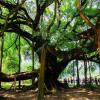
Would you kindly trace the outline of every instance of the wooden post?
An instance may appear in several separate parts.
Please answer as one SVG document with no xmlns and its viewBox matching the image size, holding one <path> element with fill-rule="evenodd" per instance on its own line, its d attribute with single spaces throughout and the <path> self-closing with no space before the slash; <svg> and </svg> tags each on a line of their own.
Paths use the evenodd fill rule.
<svg viewBox="0 0 100 100">
<path fill-rule="evenodd" d="M 44 100 L 44 79 L 45 67 L 46 53 L 46 48 L 45 43 L 42 47 L 41 54 L 41 64 L 39 77 L 38 90 L 39 88 L 38 95 L 38 100 Z"/>
</svg>

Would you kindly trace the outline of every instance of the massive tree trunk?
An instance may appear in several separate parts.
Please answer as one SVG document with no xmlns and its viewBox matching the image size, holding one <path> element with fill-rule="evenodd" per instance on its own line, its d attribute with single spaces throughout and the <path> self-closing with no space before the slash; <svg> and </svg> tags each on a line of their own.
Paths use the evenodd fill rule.
<svg viewBox="0 0 100 100">
<path fill-rule="evenodd" d="M 57 80 L 62 71 L 63 71 L 68 63 L 66 62 L 62 62 L 64 61 L 60 62 L 57 63 L 55 62 L 54 61 L 54 65 L 50 65 L 46 66 L 45 77 L 45 83 L 48 89 L 57 88 L 59 87 L 59 89 L 61 85 L 59 81 Z"/>
</svg>

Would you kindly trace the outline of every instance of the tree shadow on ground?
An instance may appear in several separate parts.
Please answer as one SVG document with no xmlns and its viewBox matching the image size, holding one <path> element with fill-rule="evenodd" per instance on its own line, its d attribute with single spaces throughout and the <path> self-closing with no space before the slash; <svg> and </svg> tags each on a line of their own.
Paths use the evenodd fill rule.
<svg viewBox="0 0 100 100">
<path fill-rule="evenodd" d="M 82 88 L 77 88 L 75 89 L 68 89 L 64 90 L 66 89 L 56 91 L 52 91 L 52 95 L 51 92 L 49 95 L 49 93 L 45 95 L 45 100 L 100 100 L 100 90 L 98 89 L 94 89 L 93 91 L 88 89 Z M 0 100 L 37 100 L 37 92 L 36 92 L 32 90 L 27 90 L 29 91 L 19 91 L 21 92 L 17 91 L 16 92 L 12 91 L 0 92 Z"/>
</svg>

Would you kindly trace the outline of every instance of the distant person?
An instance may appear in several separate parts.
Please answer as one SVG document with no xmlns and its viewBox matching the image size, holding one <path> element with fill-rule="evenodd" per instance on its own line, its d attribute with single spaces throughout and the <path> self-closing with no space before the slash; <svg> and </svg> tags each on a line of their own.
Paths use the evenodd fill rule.
<svg viewBox="0 0 100 100">
<path fill-rule="evenodd" d="M 68 84 L 70 84 L 70 78 L 68 78 Z"/>
<path fill-rule="evenodd" d="M 100 78 L 98 78 L 98 83 L 100 86 Z"/>
<path fill-rule="evenodd" d="M 73 78 L 71 76 L 71 84 L 73 84 Z"/>
<path fill-rule="evenodd" d="M 68 81 L 65 77 L 64 82 L 67 87 L 70 87 L 68 85 Z"/>
<path fill-rule="evenodd" d="M 98 80 L 96 76 L 95 79 L 95 84 L 98 85 Z"/>
</svg>

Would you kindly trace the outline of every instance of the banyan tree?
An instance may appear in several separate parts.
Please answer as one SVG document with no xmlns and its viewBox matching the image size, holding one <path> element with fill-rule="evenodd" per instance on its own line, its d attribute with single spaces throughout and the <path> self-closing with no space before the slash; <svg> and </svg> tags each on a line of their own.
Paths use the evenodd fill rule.
<svg viewBox="0 0 100 100">
<path fill-rule="evenodd" d="M 84 0 L 11 0 L 13 1 L 7 0 L 0 0 L 0 42 L 1 40 L 0 49 L 0 61 L 0 81 L 3 82 L 10 82 L 15 80 L 16 77 L 16 81 L 22 80 L 33 79 L 33 83 L 35 78 L 38 78 L 39 82 L 45 85 L 47 89 L 57 88 L 61 88 L 64 87 L 64 84 L 59 82 L 58 78 L 61 73 L 67 66 L 70 61 L 75 60 L 88 60 L 99 63 L 99 53 L 98 53 L 100 46 L 99 40 L 100 28 L 100 5 L 98 0 L 97 1 L 93 0 L 94 1 Z M 5 37 L 6 33 L 8 35 L 12 34 L 13 33 L 26 41 L 30 47 L 32 51 L 33 71 L 31 72 L 21 72 L 10 75 L 3 73 L 2 70 L 3 66 L 2 61 L 4 50 L 4 45 Z M 34 70 L 34 52 L 38 55 L 40 64 L 40 68 L 38 70 Z"/>
</svg>

